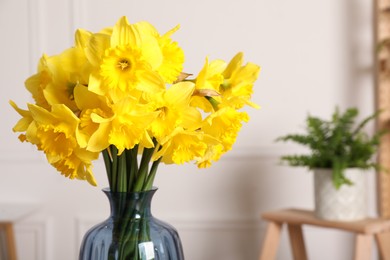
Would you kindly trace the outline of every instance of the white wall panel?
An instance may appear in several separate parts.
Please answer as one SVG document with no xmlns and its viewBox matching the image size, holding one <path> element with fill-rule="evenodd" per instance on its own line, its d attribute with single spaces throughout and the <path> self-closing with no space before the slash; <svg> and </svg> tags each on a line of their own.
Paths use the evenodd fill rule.
<svg viewBox="0 0 390 260">
<path fill-rule="evenodd" d="M 14 225 L 15 239 L 17 243 L 16 246 L 18 259 L 23 260 L 43 260 L 50 259 L 48 255 L 50 243 L 48 243 L 49 239 L 47 238 L 48 226 L 46 222 L 35 222 L 23 223 L 15 223 Z M 51 239 L 55 239 L 53 236 Z"/>
<path fill-rule="evenodd" d="M 8 100 L 12 99 L 16 102 L 20 103 L 31 100 L 29 96 L 24 89 L 24 79 L 32 72 L 31 63 L 32 53 L 38 51 L 37 46 L 37 42 L 31 33 L 36 31 L 36 24 L 29 18 L 33 15 L 34 9 L 30 9 L 29 2 L 34 3 L 37 1 L 19 0 L 21 1 L 0 1 L 0 21 L 2 37 L 2 41 L 0 51 L 1 63 L 0 67 L 1 73 L 0 82 L 1 90 L 4 94 L 0 95 L 1 124 L 2 126 L 0 138 L 1 146 L 0 145 L 1 158 L 15 158 L 16 154 L 23 157 L 28 157 L 31 149 L 26 146 L 21 144 L 11 130 L 15 122 L 17 114 L 8 104 Z"/>
</svg>

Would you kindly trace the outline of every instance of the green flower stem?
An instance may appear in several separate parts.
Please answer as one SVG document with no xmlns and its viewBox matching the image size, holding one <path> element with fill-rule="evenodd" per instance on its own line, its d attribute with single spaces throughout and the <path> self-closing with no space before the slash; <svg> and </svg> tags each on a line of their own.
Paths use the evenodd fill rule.
<svg viewBox="0 0 390 260">
<path fill-rule="evenodd" d="M 138 152 L 138 146 L 137 144 L 134 148 L 125 151 L 126 156 L 127 172 L 128 185 L 127 186 L 127 191 L 129 191 L 133 190 L 134 182 L 135 178 L 136 179 L 138 171 L 138 158 L 137 160 Z"/>
<path fill-rule="evenodd" d="M 153 162 L 150 172 L 144 185 L 143 190 L 149 190 L 151 189 L 153 185 L 154 179 L 156 175 L 159 164 L 161 161 L 162 157 L 159 158 L 159 159 Z"/>
<path fill-rule="evenodd" d="M 111 191 L 117 191 L 118 186 L 117 188 L 118 170 L 118 150 L 115 146 L 111 146 L 112 164 L 112 168 L 111 172 L 112 172 L 111 176 L 112 178 L 111 180 L 112 186 L 110 187 Z"/>
<path fill-rule="evenodd" d="M 161 158 L 153 162 L 149 172 L 149 165 L 157 146 L 153 148 L 144 148 L 140 161 L 138 163 L 138 145 L 131 149 L 123 151 L 122 155 L 118 155 L 118 149 L 112 145 L 102 152 L 109 182 L 111 192 L 122 192 L 126 193 L 143 191 L 151 189 L 154 181 Z M 123 260 L 130 255 L 134 256 L 136 260 L 140 258 L 138 244 L 150 240 L 150 233 L 149 226 L 144 221 L 144 212 L 143 212 L 145 200 L 141 200 L 139 206 L 127 204 L 127 196 L 120 196 L 117 201 L 115 208 L 121 212 L 117 212 L 119 217 L 114 224 L 113 236 L 119 242 L 110 246 L 108 259 L 118 259 Z M 141 215 L 140 220 L 132 221 L 132 216 Z M 130 209 L 134 207 L 134 211 Z"/>
<path fill-rule="evenodd" d="M 113 202 L 117 202 L 114 207 L 117 211 L 117 219 L 114 219 L 113 238 L 118 242 L 111 245 L 109 250 L 110 254 L 108 255 L 113 255 L 112 259 L 125 260 L 126 254 L 122 251 L 128 247 L 128 242 L 133 243 L 133 241 L 128 241 L 128 237 L 126 235 L 126 231 L 131 222 L 130 218 L 133 213 L 129 211 L 127 207 L 132 208 L 132 205 L 128 204 L 127 195 L 123 194 L 122 195 L 118 195 L 117 199 Z M 130 231 L 130 237 L 132 236 L 133 230 Z"/>
<path fill-rule="evenodd" d="M 126 210 L 126 214 L 123 220 L 121 227 L 120 238 L 123 243 L 120 248 L 119 252 L 120 256 L 119 260 L 121 257 L 125 257 L 131 255 L 136 258 L 133 260 L 138 260 L 140 256 L 139 251 L 138 245 L 143 242 L 147 242 L 150 241 L 150 228 L 145 217 L 146 212 L 145 211 L 146 204 L 148 202 L 144 197 L 139 201 L 140 205 L 132 205 L 135 209 L 131 212 L 130 210 Z M 131 216 L 135 216 L 139 215 L 138 219 L 134 221 L 131 221 Z M 130 207 L 130 205 L 125 205 Z"/>
<path fill-rule="evenodd" d="M 142 189 L 147 178 L 147 177 L 149 166 L 150 161 L 154 152 L 154 149 L 156 148 L 144 148 L 140 165 L 137 178 L 135 184 L 133 191 L 136 192 L 142 191 Z"/>
<path fill-rule="evenodd" d="M 139 255 L 138 250 L 138 244 L 139 242 L 137 238 L 138 236 L 137 231 L 139 228 L 140 223 L 136 222 L 133 222 L 128 218 L 126 222 L 123 225 L 121 234 L 122 246 L 120 247 L 119 254 L 124 257 L 130 255 L 137 256 L 137 260 Z M 127 230 L 127 232 L 124 231 Z"/>
<path fill-rule="evenodd" d="M 119 192 L 127 192 L 127 183 L 128 185 L 127 178 L 127 170 L 126 159 L 126 155 L 124 152 L 117 158 L 119 158 L 118 171 L 118 183 L 117 188 Z"/>
<path fill-rule="evenodd" d="M 108 148 L 104 150 L 103 149 L 102 153 L 106 170 L 107 176 L 109 182 L 109 186 L 112 187 L 112 171 L 111 173 L 112 162 L 110 158 L 109 152 L 108 149 L 110 148 Z"/>
</svg>

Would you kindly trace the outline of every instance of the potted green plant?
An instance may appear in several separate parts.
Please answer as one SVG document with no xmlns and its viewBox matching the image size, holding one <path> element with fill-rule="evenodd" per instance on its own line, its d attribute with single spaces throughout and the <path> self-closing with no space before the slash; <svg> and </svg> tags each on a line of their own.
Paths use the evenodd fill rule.
<svg viewBox="0 0 390 260">
<path fill-rule="evenodd" d="M 309 115 L 306 120 L 305 134 L 289 134 L 278 138 L 277 141 L 291 141 L 307 147 L 311 151 L 307 154 L 282 156 L 281 160 L 291 166 L 301 166 L 306 167 L 314 172 L 315 214 L 320 218 L 334 220 L 356 220 L 366 217 L 366 183 L 364 170 L 372 168 L 378 169 L 379 166 L 372 157 L 376 154 L 381 138 L 386 132 L 384 131 L 376 131 L 370 136 L 364 129 L 369 122 L 377 117 L 380 112 L 378 111 L 362 120 L 361 122 L 357 122 L 358 108 L 349 108 L 342 114 L 337 107 L 329 121 L 321 118 Z"/>
</svg>

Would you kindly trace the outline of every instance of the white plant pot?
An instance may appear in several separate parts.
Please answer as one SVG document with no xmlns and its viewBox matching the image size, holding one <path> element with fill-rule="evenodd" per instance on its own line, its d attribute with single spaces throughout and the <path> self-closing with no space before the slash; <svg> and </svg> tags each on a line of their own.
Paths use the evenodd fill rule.
<svg viewBox="0 0 390 260">
<path fill-rule="evenodd" d="M 343 185 L 337 190 L 334 186 L 332 180 L 332 169 L 314 169 L 314 182 L 315 204 L 315 215 L 319 218 L 327 220 L 344 221 L 354 221 L 363 219 L 367 217 L 367 174 L 363 170 L 355 168 L 351 168 L 344 171 L 345 176 L 353 182 L 353 185 Z"/>
</svg>

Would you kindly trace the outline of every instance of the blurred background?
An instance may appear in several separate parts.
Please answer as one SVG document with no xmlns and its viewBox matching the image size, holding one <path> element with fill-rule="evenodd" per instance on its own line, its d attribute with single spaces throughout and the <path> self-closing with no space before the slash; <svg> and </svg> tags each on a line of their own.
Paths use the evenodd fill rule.
<svg viewBox="0 0 390 260">
<path fill-rule="evenodd" d="M 153 24 L 162 34 L 180 23 L 181 29 L 173 35 L 186 54 L 185 72 L 197 74 L 202 67 L 206 57 L 228 61 L 239 51 L 245 52 L 245 60 L 261 65 L 262 70 L 254 88 L 253 101 L 261 106 L 261 110 L 247 109 L 252 120 L 244 126 L 232 150 L 210 168 L 200 170 L 194 165 L 161 165 L 155 183 L 159 188 L 152 205 L 155 216 L 174 225 L 179 231 L 187 260 L 227 260 L 258 259 L 266 224 L 259 218 L 262 212 L 286 207 L 313 208 L 312 174 L 304 169 L 280 165 L 279 157 L 284 154 L 303 151 L 300 147 L 275 142 L 276 138 L 287 133 L 302 131 L 305 117 L 310 114 L 328 118 L 337 106 L 343 109 L 353 106 L 358 107 L 363 118 L 374 111 L 374 86 L 373 67 L 374 61 L 372 1 L 356 0 L 337 1 L 283 0 L 242 0 L 238 1 L 206 0 L 191 1 L 175 0 L 153 1 L 113 0 L 0 0 L 0 30 L 1 34 L 0 63 L 0 86 L 3 93 L 0 97 L 1 125 L 0 132 L 0 216 L 16 212 L 14 217 L 17 251 L 20 260 L 63 260 L 76 259 L 83 234 L 91 227 L 106 218 L 109 212 L 108 203 L 101 189 L 107 186 L 103 162 L 99 160 L 94 165 L 94 171 L 100 186 L 94 188 L 85 182 L 66 179 L 47 163 L 44 155 L 29 144 L 21 144 L 11 129 L 20 117 L 7 102 L 11 99 L 23 108 L 32 99 L 24 87 L 24 79 L 35 73 L 39 58 L 43 53 L 54 55 L 73 45 L 74 31 L 79 27 L 95 32 L 114 24 L 123 14 L 133 23 L 144 20 Z M 354 240 L 351 234 L 332 230 L 304 228 L 309 259 L 339 260 L 350 259 Z M 376 216 L 376 189 L 374 172 L 369 172 L 370 214 Z M 277 259 L 292 259 L 287 237 L 284 231 Z"/>
</svg>

